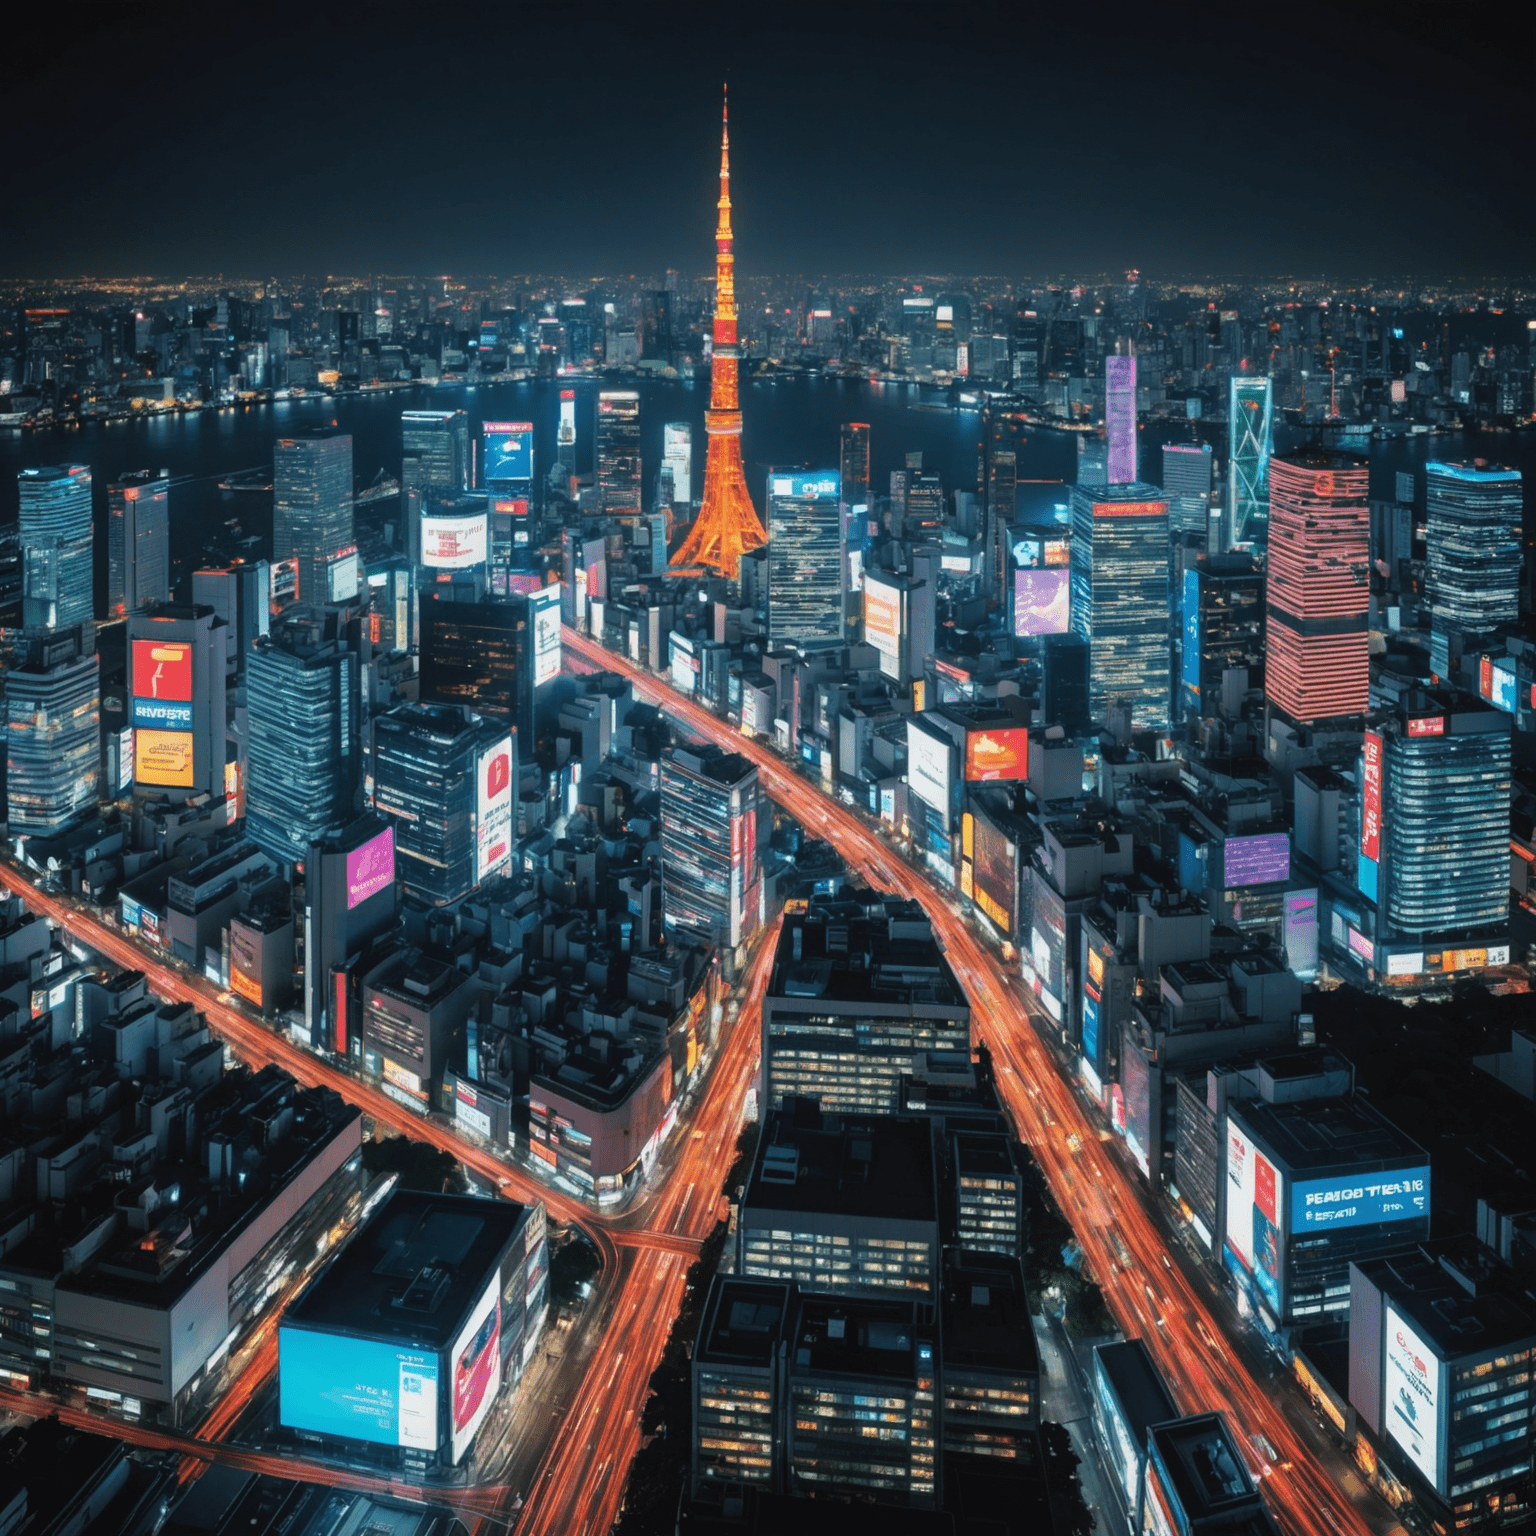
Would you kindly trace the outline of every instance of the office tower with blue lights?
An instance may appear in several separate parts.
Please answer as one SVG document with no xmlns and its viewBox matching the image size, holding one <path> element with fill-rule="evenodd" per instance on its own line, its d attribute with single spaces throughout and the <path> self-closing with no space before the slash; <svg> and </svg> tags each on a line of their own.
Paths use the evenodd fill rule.
<svg viewBox="0 0 1536 1536">
<path fill-rule="evenodd" d="M 149 601 L 168 601 L 170 569 L 168 503 L 168 480 L 141 471 L 122 474 L 108 489 L 108 568 L 107 619 L 119 619 Z"/>
<path fill-rule="evenodd" d="M 26 627 L 68 629 L 94 620 L 93 584 L 92 479 L 90 469 L 80 464 L 23 469 L 18 475 L 19 535 L 23 556 L 23 622 Z"/>
<path fill-rule="evenodd" d="M 468 416 L 461 410 L 446 411 L 408 410 L 401 413 L 402 461 L 401 481 L 402 505 L 411 491 L 461 492 L 470 488 L 472 481 Z"/>
<path fill-rule="evenodd" d="M 1308 450 L 1275 458 L 1268 471 L 1266 697 L 1294 722 L 1305 723 L 1363 713 L 1369 700 L 1369 515 L 1367 462 L 1354 456 L 1323 450 Z"/>
<path fill-rule="evenodd" d="M 843 591 L 840 484 L 837 470 L 806 472 L 771 469 L 768 476 L 769 571 L 768 644 L 771 650 L 789 646 L 837 645 L 843 641 Z"/>
<path fill-rule="evenodd" d="M 354 523 L 352 438 L 345 434 L 318 433 L 277 439 L 274 451 L 274 557 L 277 562 L 295 561 L 298 601 L 318 605 L 352 599 L 358 587 Z"/>
<path fill-rule="evenodd" d="M 690 750 L 677 747 L 662 756 L 660 830 L 664 923 L 669 932 L 684 931 L 711 938 L 724 949 L 735 949 L 758 928 L 762 914 L 762 888 L 757 825 L 758 769 L 743 756 L 710 747 Z"/>
<path fill-rule="evenodd" d="M 1508 961 L 1509 909 L 1509 840 L 1513 717 L 1470 695 L 1449 690 L 1412 689 L 1364 735 L 1361 778 L 1361 833 L 1358 872 L 1361 891 L 1375 902 L 1380 919 L 1377 944 L 1401 948 L 1395 963 L 1378 951 L 1378 969 L 1405 978 L 1427 971 L 1449 973 L 1474 966 L 1467 952 L 1475 949 L 1493 964 L 1493 950 L 1504 945 L 1502 960 Z"/>
<path fill-rule="evenodd" d="M 271 621 L 271 573 L 269 561 L 262 559 L 236 561 L 225 567 L 207 568 L 192 572 L 192 602 L 210 606 L 226 626 L 231 672 L 242 673 L 251 650 L 258 638 L 269 633 Z"/>
<path fill-rule="evenodd" d="M 328 636 L 320 614 L 301 606 L 281 615 L 270 635 L 255 642 L 247 659 L 246 834 L 281 867 L 289 868 L 305 859 L 308 847 L 349 824 L 357 814 L 362 755 L 358 655 L 337 638 Z"/>
<path fill-rule="evenodd" d="M 599 392 L 596 409 L 596 476 L 597 510 L 612 514 L 638 514 L 642 509 L 642 471 L 640 425 L 641 400 L 637 391 L 606 390 Z"/>
<path fill-rule="evenodd" d="M 8 826 L 13 837 L 52 836 L 94 812 L 97 806 L 101 744 L 99 666 L 89 626 L 74 626 L 47 634 L 33 634 L 24 641 L 6 677 L 4 705 Z"/>
<path fill-rule="evenodd" d="M 1171 535 L 1175 537 L 1209 539 L 1214 457 L 1210 445 L 1203 443 L 1164 444 L 1162 451 L 1163 489 L 1169 500 Z"/>
<path fill-rule="evenodd" d="M 1071 620 L 1074 630 L 1090 643 L 1089 704 L 1094 721 L 1103 721 L 1111 703 L 1129 703 L 1133 728 L 1161 730 L 1169 727 L 1171 710 L 1169 623 L 1170 557 L 1167 498 L 1156 486 L 1135 482 L 1125 485 L 1075 486 L 1072 493 Z"/>
<path fill-rule="evenodd" d="M 1426 542 L 1428 595 L 1436 629 L 1452 627 L 1471 634 L 1484 634 L 1519 621 L 1523 489 L 1521 471 L 1479 460 L 1471 462 L 1430 461 L 1426 466 Z"/>
<path fill-rule="evenodd" d="M 1179 684 L 1180 713 L 1201 719 L 1217 717 L 1237 719 L 1247 690 L 1264 686 L 1265 577 L 1253 555 L 1239 553 L 1203 556 L 1184 571 L 1181 605 L 1180 675 Z"/>
<path fill-rule="evenodd" d="M 1271 378 L 1238 375 L 1230 380 L 1228 407 L 1228 511 L 1226 541 L 1228 546 L 1251 546 L 1261 550 L 1266 543 L 1269 512 L 1269 465 L 1271 456 L 1273 395 Z"/>
</svg>

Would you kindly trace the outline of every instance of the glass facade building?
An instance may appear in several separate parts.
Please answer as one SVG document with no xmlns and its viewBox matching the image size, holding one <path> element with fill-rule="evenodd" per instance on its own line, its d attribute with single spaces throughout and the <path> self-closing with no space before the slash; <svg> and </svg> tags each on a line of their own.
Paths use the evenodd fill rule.
<svg viewBox="0 0 1536 1536">
<path fill-rule="evenodd" d="M 23 469 L 18 476 L 20 542 L 23 552 L 23 623 L 30 628 L 69 628 L 94 621 L 93 582 L 92 475 L 82 464 Z"/>
<path fill-rule="evenodd" d="M 476 768 L 479 754 L 494 734 L 476 717 L 459 709 L 415 704 L 399 706 L 373 721 L 373 806 L 390 817 L 395 829 L 396 879 L 408 892 L 431 904 L 442 905 L 462 898 L 475 884 L 476 832 Z"/>
<path fill-rule="evenodd" d="M 1307 722 L 1358 714 L 1367 708 L 1369 696 L 1369 537 L 1368 468 L 1364 460 L 1346 454 L 1312 450 L 1276 458 L 1269 468 L 1266 697 L 1294 721 Z"/>
<path fill-rule="evenodd" d="M 1090 709 L 1095 720 L 1102 721 L 1111 703 L 1129 702 L 1135 729 L 1166 729 L 1170 722 L 1170 565 L 1168 500 L 1158 488 L 1139 482 L 1123 485 L 1072 488 L 1071 603 L 1073 629 L 1090 642 Z"/>
<path fill-rule="evenodd" d="M 1477 461 L 1471 463 L 1430 461 L 1426 467 L 1426 540 L 1428 593 L 1436 628 L 1449 624 L 1474 633 L 1519 623 L 1523 489 L 1521 471 Z"/>
<path fill-rule="evenodd" d="M 434 491 L 452 493 L 470 489 L 471 473 L 468 417 L 464 411 L 433 411 L 411 410 L 401 412 L 402 462 L 401 481 L 402 507 L 409 492 L 418 490 L 424 497 Z"/>
<path fill-rule="evenodd" d="M 769 569 L 768 624 L 770 650 L 792 645 L 839 644 L 842 638 L 843 600 L 842 543 L 839 473 L 833 470 L 810 473 L 770 470 L 768 477 Z"/>
<path fill-rule="evenodd" d="M 1206 536 L 1209 530 L 1210 506 L 1213 481 L 1213 454 L 1209 444 L 1201 443 L 1164 444 L 1162 451 L 1163 488 L 1169 500 L 1170 512 L 1170 530 L 1173 535 Z"/>
<path fill-rule="evenodd" d="M 1262 550 L 1268 539 L 1269 501 L 1269 476 L 1273 398 L 1271 378 L 1236 376 L 1230 380 L 1228 411 L 1228 546 L 1251 546 Z"/>
<path fill-rule="evenodd" d="M 1239 668 L 1247 674 L 1246 687 L 1262 687 L 1264 677 L 1265 579 L 1252 555 L 1240 554 L 1204 557 L 1185 570 L 1182 599 L 1179 691 L 1182 711 L 1206 718 L 1221 712 L 1224 681 L 1228 672 Z"/>
<path fill-rule="evenodd" d="M 469 602 L 451 600 L 428 592 L 419 606 L 419 696 L 422 703 L 461 706 L 506 723 L 517 732 L 521 751 L 527 753 L 536 738 L 535 712 L 536 678 L 535 636 L 530 597 L 518 593 L 504 599 Z"/>
<path fill-rule="evenodd" d="M 663 754 L 661 765 L 661 851 L 664 923 L 668 929 L 692 930 L 733 949 L 756 929 L 761 888 L 757 828 L 758 769 L 742 756 L 704 749 L 696 752 L 676 748 Z"/>
<path fill-rule="evenodd" d="M 274 560 L 296 562 L 297 600 L 320 605 L 332 600 L 333 570 L 355 546 L 353 506 L 353 454 L 350 434 L 279 438 L 274 448 L 274 497 L 273 532 Z"/>
<path fill-rule="evenodd" d="M 357 656 L 334 641 L 313 643 L 290 631 L 256 642 L 247 659 L 246 827 L 249 838 L 282 866 L 305 860 L 309 846 L 353 820 L 360 773 L 360 697 Z"/>
<path fill-rule="evenodd" d="M 149 601 L 169 601 L 169 572 L 168 482 L 144 471 L 121 476 L 108 490 L 108 575 L 107 618 L 118 619 Z"/>
<path fill-rule="evenodd" d="M 638 514 L 642 509 L 642 471 L 640 425 L 640 397 L 637 391 L 603 391 L 598 395 L 596 430 L 596 472 L 597 510 L 605 513 Z"/>
<path fill-rule="evenodd" d="M 1382 774 L 1380 794 L 1380 909 L 1392 934 L 1405 938 L 1506 929 L 1509 917 L 1509 827 L 1512 763 L 1512 716 L 1463 695 L 1424 693 L 1411 697 L 1409 708 L 1382 728 Z"/>
<path fill-rule="evenodd" d="M 20 660 L 7 674 L 5 695 L 7 804 L 10 831 L 18 835 L 53 835 L 96 810 L 100 772 L 100 666 L 81 626 L 50 635 L 32 637 L 25 643 Z"/>
</svg>

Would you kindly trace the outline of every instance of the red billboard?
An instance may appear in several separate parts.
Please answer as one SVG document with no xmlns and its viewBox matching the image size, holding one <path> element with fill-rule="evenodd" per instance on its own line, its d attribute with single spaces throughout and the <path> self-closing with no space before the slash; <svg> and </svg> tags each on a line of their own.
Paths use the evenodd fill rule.
<svg viewBox="0 0 1536 1536">
<path fill-rule="evenodd" d="M 1027 728 L 1021 726 L 968 732 L 966 741 L 965 778 L 967 782 L 1020 781 L 1027 779 L 1029 741 Z"/>
<path fill-rule="evenodd" d="M 1445 726 L 1444 716 L 1433 716 L 1408 720 L 1407 728 L 1408 735 L 1412 738 L 1439 736 L 1444 734 Z"/>
<path fill-rule="evenodd" d="M 1361 854 L 1372 861 L 1379 861 L 1382 799 L 1382 763 L 1383 741 L 1380 733 L 1366 732 L 1364 739 L 1362 782 Z"/>
<path fill-rule="evenodd" d="M 193 698 L 193 671 L 192 648 L 189 643 L 137 639 L 133 642 L 132 689 L 134 698 L 188 702 Z"/>
</svg>

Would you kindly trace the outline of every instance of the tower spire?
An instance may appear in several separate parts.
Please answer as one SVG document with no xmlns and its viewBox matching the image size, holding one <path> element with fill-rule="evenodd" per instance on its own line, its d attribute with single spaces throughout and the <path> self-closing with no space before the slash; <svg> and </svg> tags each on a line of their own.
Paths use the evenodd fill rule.
<svg viewBox="0 0 1536 1536">
<path fill-rule="evenodd" d="M 713 327 L 710 406 L 706 411 L 707 453 L 703 499 L 696 522 L 671 562 L 674 567 L 705 566 L 733 579 L 738 575 L 741 554 L 765 545 L 768 539 L 753 507 L 745 479 L 740 446 L 742 425 L 738 375 L 739 360 L 730 189 L 728 112 L 728 90 L 723 87 L 721 155 L 716 240 L 716 300 Z"/>
</svg>

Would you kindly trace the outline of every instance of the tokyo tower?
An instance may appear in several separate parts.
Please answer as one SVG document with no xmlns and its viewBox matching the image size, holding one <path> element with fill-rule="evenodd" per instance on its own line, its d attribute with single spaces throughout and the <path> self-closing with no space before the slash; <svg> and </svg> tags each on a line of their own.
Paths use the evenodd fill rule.
<svg viewBox="0 0 1536 1536">
<path fill-rule="evenodd" d="M 733 580 L 738 576 L 741 554 L 766 545 L 767 537 L 755 511 L 746 484 L 740 448 L 742 425 L 738 381 L 737 312 L 734 293 L 734 264 L 729 181 L 728 101 L 723 116 L 717 232 L 717 269 L 710 398 L 705 423 L 708 444 L 702 505 L 695 524 L 671 561 L 672 567 L 707 567 Z"/>
</svg>

